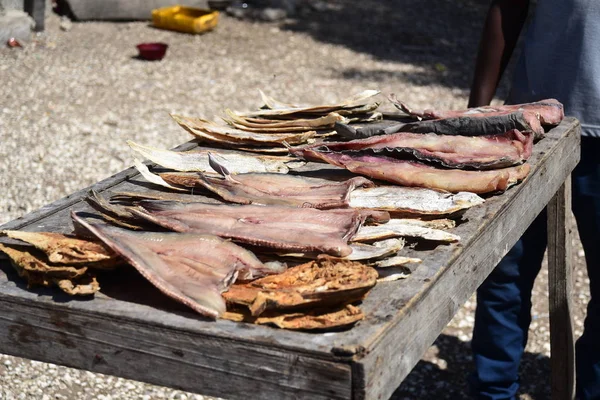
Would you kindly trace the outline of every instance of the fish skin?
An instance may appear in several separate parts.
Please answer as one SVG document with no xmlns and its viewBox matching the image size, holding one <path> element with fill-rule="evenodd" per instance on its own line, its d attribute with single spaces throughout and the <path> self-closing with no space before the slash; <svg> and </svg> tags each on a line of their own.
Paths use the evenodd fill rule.
<svg viewBox="0 0 600 400">
<path fill-rule="evenodd" d="M 180 232 L 192 232 L 210 234 L 231 239 L 239 243 L 243 243 L 264 248 L 294 251 L 317 251 L 336 256 L 347 256 L 353 251 L 347 242 L 369 215 L 350 209 L 320 210 L 309 208 L 296 208 L 280 206 L 238 205 L 196 203 L 181 203 L 165 201 L 140 201 L 138 210 L 132 209 L 137 215 L 165 228 Z"/>
<path fill-rule="evenodd" d="M 209 235 L 145 232 L 134 232 L 108 225 L 89 222 L 76 213 L 71 212 L 72 218 L 125 259 L 156 287 L 166 295 L 186 305 L 201 314 L 214 319 L 226 311 L 226 304 L 221 295 L 235 280 L 240 271 L 262 267 L 262 263 L 250 252 L 228 241 Z"/>
</svg>

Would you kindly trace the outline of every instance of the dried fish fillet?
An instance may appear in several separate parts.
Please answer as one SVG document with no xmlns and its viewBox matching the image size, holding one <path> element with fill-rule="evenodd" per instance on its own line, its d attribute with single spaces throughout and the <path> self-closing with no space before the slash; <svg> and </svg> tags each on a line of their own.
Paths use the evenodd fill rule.
<svg viewBox="0 0 600 400">
<path fill-rule="evenodd" d="M 347 245 L 348 238 L 352 236 L 369 215 L 349 209 L 321 210 L 310 208 L 298 208 L 279 206 L 235 205 L 196 203 L 181 203 L 165 201 L 140 201 L 138 210 L 131 209 L 139 216 L 166 228 L 180 232 L 191 232 L 209 234 L 231 239 L 239 243 L 244 243 L 265 248 L 295 251 L 316 251 L 337 256 L 347 256 L 353 250 Z"/>
<path fill-rule="evenodd" d="M 423 187 L 453 192 L 494 193 L 501 192 L 523 180 L 528 174 L 530 170 L 530 165 L 526 163 L 519 166 L 485 171 L 470 171 L 454 169 L 443 169 L 413 161 L 401 160 L 385 156 L 353 155 L 338 153 L 325 153 L 313 152 L 313 155 L 318 156 L 321 160 L 336 166 L 343 167 L 352 172 L 372 178 L 390 182 L 403 186 L 416 187 Z"/>
<path fill-rule="evenodd" d="M 209 152 L 214 157 L 220 162 L 226 164 L 229 170 L 232 174 L 245 173 L 260 173 L 264 172 L 275 173 L 287 173 L 289 169 L 286 163 L 291 162 L 298 166 L 296 158 L 281 156 L 262 156 L 228 152 L 221 152 L 216 150 L 200 149 L 179 152 L 154 148 L 137 144 L 131 141 L 127 141 L 127 144 L 135 151 L 144 157 L 163 167 L 178 171 L 201 172 L 214 172 L 209 164 L 208 157 Z"/>
<path fill-rule="evenodd" d="M 45 254 L 40 251 L 35 250 L 31 251 L 24 247 L 13 247 L 0 244 L 0 252 L 4 252 L 11 259 L 11 264 L 15 269 L 20 277 L 26 280 L 29 288 L 40 286 L 46 287 L 57 286 L 66 293 L 72 295 L 89 295 L 98 291 L 100 287 L 94 275 L 89 271 L 87 266 L 83 265 L 69 265 L 53 264 L 49 262 Z"/>
<path fill-rule="evenodd" d="M 73 264 L 86 264 L 90 265 L 96 263 L 115 266 L 118 262 L 118 258 L 117 254 L 99 242 L 95 242 L 78 238 L 71 236 L 53 232 L 33 232 L 9 230 L 0 231 L 0 235 L 5 235 L 11 238 L 21 240 L 34 246 L 45 253 L 51 263 L 72 265 Z"/>
<path fill-rule="evenodd" d="M 405 242 L 402 238 L 398 239 L 389 239 L 383 240 L 369 244 L 353 242 L 349 245 L 352 251 L 349 255 L 340 258 L 340 259 L 352 261 L 358 261 L 373 260 L 394 255 L 404 248 Z M 313 252 L 300 252 L 296 253 L 280 253 L 279 256 L 283 257 L 313 259 L 317 258 L 320 254 Z"/>
<path fill-rule="evenodd" d="M 287 311 L 301 309 L 321 307 L 329 307 L 352 303 L 362 299 L 375 284 L 378 274 L 373 268 L 356 262 L 322 257 L 316 260 L 290 268 L 286 271 L 280 274 L 267 277 L 242 285 L 238 284 L 233 285 L 223 295 L 227 302 L 248 307 L 252 316 L 258 316 L 267 311 Z"/>
<path fill-rule="evenodd" d="M 357 261 L 362 260 L 372 260 L 390 256 L 395 254 L 404 248 L 405 242 L 403 239 L 388 239 L 375 242 L 371 244 L 357 243 L 351 243 L 352 253 L 348 256 L 344 257 L 344 259 Z"/>
<path fill-rule="evenodd" d="M 330 181 L 323 179 L 311 178 L 279 174 L 257 173 L 240 174 L 233 176 L 223 166 L 218 170 L 223 173 L 224 177 L 215 177 L 199 174 L 195 176 L 183 176 L 179 173 L 164 173 L 160 175 L 163 180 L 178 187 L 203 187 L 218 195 L 226 201 L 241 204 L 280 205 L 324 209 L 348 207 L 348 199 L 351 191 L 358 187 L 371 187 L 375 185 L 366 178 L 356 177 L 342 182 Z"/>
<path fill-rule="evenodd" d="M 395 256 L 375 261 L 372 265 L 378 268 L 383 268 L 403 266 L 407 264 L 417 264 L 422 262 L 422 260 L 418 258 L 414 258 L 401 256 Z"/>
<path fill-rule="evenodd" d="M 198 118 L 192 118 L 175 115 L 171 115 L 179 125 L 195 136 L 204 140 L 213 141 L 220 143 L 255 145 L 269 145 L 280 144 L 285 142 L 291 145 L 304 143 L 316 135 L 316 131 L 312 131 L 297 133 L 264 133 L 248 132 L 243 130 L 232 128 L 226 125 L 221 125 L 214 122 Z"/>
<path fill-rule="evenodd" d="M 365 317 L 360 309 L 352 305 L 346 305 L 340 308 L 328 309 L 313 309 L 305 312 L 289 313 L 282 314 L 278 313 L 268 313 L 259 317 L 251 317 L 248 312 L 234 310 L 225 313 L 222 318 L 238 322 L 245 322 L 263 325 L 271 325 L 283 329 L 305 331 L 314 331 L 337 330 L 351 326 Z"/>
<path fill-rule="evenodd" d="M 332 112 L 337 112 L 341 110 L 346 110 L 365 106 L 369 102 L 367 101 L 381 92 L 377 90 L 366 90 L 349 98 L 343 100 L 336 104 L 317 106 L 295 106 L 283 108 L 283 103 L 270 98 L 268 98 L 266 102 L 278 106 L 273 109 L 264 109 L 243 113 L 237 113 L 241 116 L 266 116 L 270 117 L 309 114 L 326 114 Z"/>
<path fill-rule="evenodd" d="M 371 188 L 357 188 L 350 193 L 350 198 L 349 203 L 351 208 L 368 209 L 376 209 L 416 215 L 446 215 L 453 214 L 483 203 L 484 199 L 473 193 L 467 192 L 460 192 L 455 194 L 424 188 L 416 188 L 393 186 L 380 186 Z"/>
<path fill-rule="evenodd" d="M 51 277 L 68 279 L 72 279 L 84 275 L 88 268 L 86 265 L 68 265 L 60 264 L 52 265 L 43 253 L 24 247 L 16 247 L 0 244 L 0 251 L 4 253 L 11 259 L 14 264 L 27 271 L 42 274 L 47 277 Z"/>
<path fill-rule="evenodd" d="M 529 132 L 521 132 L 517 130 L 511 130 L 499 135 L 470 137 L 463 136 L 440 135 L 432 133 L 415 133 L 403 132 L 343 142 L 330 142 L 298 147 L 291 150 L 292 154 L 311 160 L 321 160 L 314 152 L 355 153 L 373 153 L 404 159 L 408 155 L 422 161 L 432 162 L 449 168 L 492 169 L 507 167 L 520 164 L 527 160 L 531 155 L 533 143 L 533 134 Z"/>
<path fill-rule="evenodd" d="M 73 212 L 71 217 L 87 229 L 124 258 L 158 289 L 168 296 L 186 305 L 203 315 L 214 318 L 226 311 L 226 306 L 221 294 L 235 281 L 238 274 L 251 276 L 257 271 L 263 270 L 263 264 L 250 252 L 228 241 L 209 235 L 144 232 L 134 232 L 111 226 L 87 221 Z"/>
<path fill-rule="evenodd" d="M 458 242 L 460 238 L 459 236 L 439 229 L 435 229 L 424 226 L 420 226 L 408 223 L 404 223 L 402 219 L 392 219 L 384 224 L 373 226 L 362 226 L 354 236 L 351 241 L 358 242 L 370 241 L 396 237 L 406 237 L 419 238 L 427 240 L 448 243 Z"/>
<path fill-rule="evenodd" d="M 229 123 L 235 125 L 241 129 L 259 129 L 259 133 L 263 129 L 280 129 L 281 132 L 285 132 L 281 129 L 295 129 L 307 131 L 312 130 L 319 129 L 334 128 L 335 122 L 350 123 L 349 119 L 344 117 L 337 113 L 333 112 L 321 117 L 311 118 L 301 118 L 289 120 L 276 120 L 264 119 L 258 120 L 254 118 L 243 117 L 231 110 L 226 109 L 227 118 L 223 119 Z M 293 132 L 293 130 L 286 132 Z"/>
<path fill-rule="evenodd" d="M 446 219 L 448 218 L 440 219 L 424 220 L 420 219 L 406 218 L 402 218 L 402 223 L 405 224 L 436 229 L 453 229 L 456 225 L 456 221 L 452 219 Z"/>
</svg>

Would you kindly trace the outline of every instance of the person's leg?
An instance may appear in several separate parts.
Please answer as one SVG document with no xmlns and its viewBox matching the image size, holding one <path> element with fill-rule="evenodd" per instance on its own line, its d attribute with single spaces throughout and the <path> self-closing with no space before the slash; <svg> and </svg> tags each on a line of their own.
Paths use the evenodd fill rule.
<svg viewBox="0 0 600 400">
<path fill-rule="evenodd" d="M 581 400 L 594 399 L 600 399 L 600 256 L 600 163 L 598 159 L 600 152 L 600 139 L 592 138 L 582 138 L 581 161 L 572 174 L 572 187 L 573 191 L 572 206 L 585 254 L 590 285 L 591 299 L 588 305 L 583 334 L 576 344 L 576 372 L 577 394 Z"/>
<path fill-rule="evenodd" d="M 531 321 L 531 293 L 534 281 L 540 269 L 547 242 L 547 232 L 546 211 L 543 210 L 526 232 L 483 283 L 477 291 L 477 305 L 472 343 L 475 371 L 470 378 L 472 394 L 478 399 L 514 399 L 519 386 L 518 379 L 519 363 L 527 341 L 528 328 Z"/>
</svg>

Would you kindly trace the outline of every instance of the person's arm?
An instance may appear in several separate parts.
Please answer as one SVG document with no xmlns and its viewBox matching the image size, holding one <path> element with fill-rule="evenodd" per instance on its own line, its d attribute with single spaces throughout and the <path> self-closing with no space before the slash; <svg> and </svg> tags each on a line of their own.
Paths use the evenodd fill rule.
<svg viewBox="0 0 600 400">
<path fill-rule="evenodd" d="M 511 56 L 527 16 L 529 0 L 494 0 L 488 12 L 483 31 L 476 60 L 475 71 L 470 93 L 468 107 L 475 107 L 489 105 L 494 95 L 499 82 Z"/>
</svg>

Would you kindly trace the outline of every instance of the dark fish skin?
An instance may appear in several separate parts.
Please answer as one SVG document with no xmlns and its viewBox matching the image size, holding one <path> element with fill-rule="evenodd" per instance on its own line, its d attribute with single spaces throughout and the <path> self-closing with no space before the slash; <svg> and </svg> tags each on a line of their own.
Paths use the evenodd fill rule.
<svg viewBox="0 0 600 400">
<path fill-rule="evenodd" d="M 513 129 L 521 131 L 533 131 L 538 139 L 544 136 L 544 130 L 540 122 L 533 113 L 526 111 L 516 111 L 509 114 L 490 116 L 485 118 L 459 117 L 404 123 L 399 123 L 386 127 L 377 126 L 373 127 L 365 126 L 356 128 L 338 122 L 334 125 L 336 132 L 345 139 L 357 139 L 400 132 L 427 133 L 433 133 L 447 135 L 477 136 L 502 134 Z"/>
</svg>

